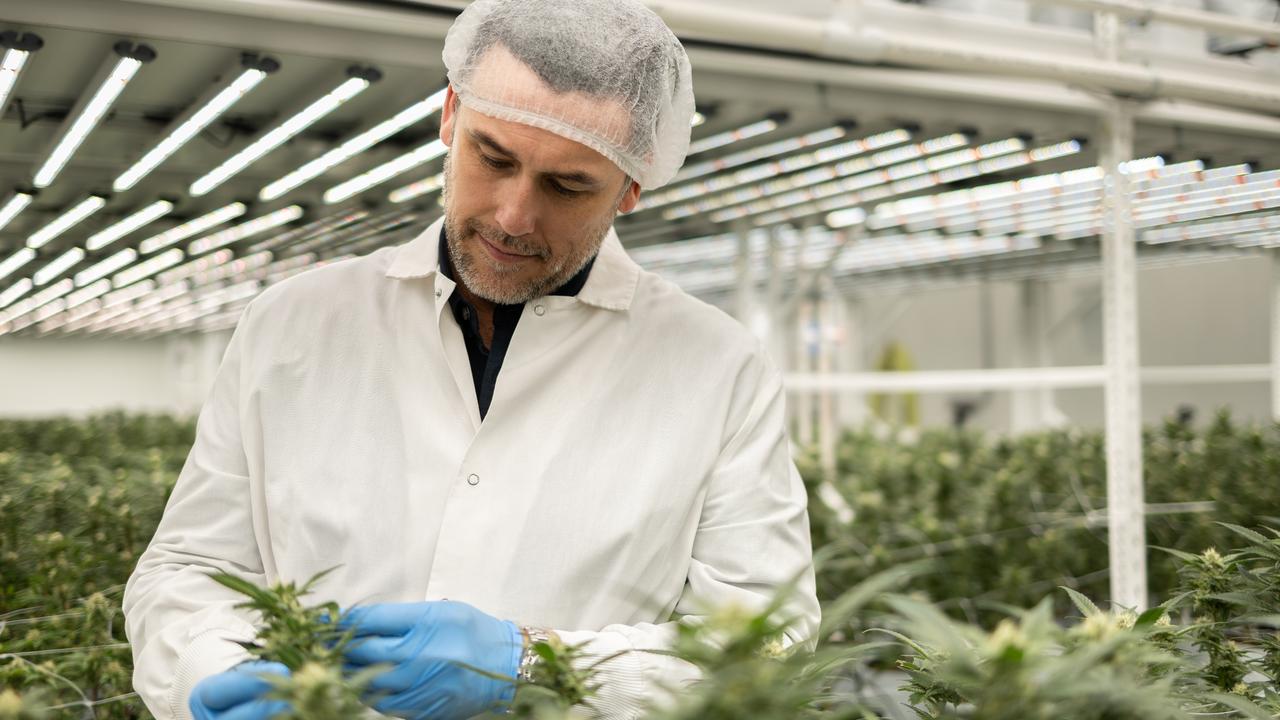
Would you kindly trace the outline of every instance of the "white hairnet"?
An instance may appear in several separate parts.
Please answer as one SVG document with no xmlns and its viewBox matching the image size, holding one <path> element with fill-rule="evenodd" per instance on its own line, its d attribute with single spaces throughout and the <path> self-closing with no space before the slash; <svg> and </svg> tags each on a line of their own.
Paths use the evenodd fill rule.
<svg viewBox="0 0 1280 720">
<path fill-rule="evenodd" d="M 443 57 L 450 82 L 464 105 L 487 116 L 541 128 L 592 148 L 608 158 L 645 189 L 656 188 L 671 180 L 687 155 L 694 104 L 690 65 L 682 45 L 657 15 L 636 0 L 476 0 L 460 14 L 446 36 Z"/>
</svg>

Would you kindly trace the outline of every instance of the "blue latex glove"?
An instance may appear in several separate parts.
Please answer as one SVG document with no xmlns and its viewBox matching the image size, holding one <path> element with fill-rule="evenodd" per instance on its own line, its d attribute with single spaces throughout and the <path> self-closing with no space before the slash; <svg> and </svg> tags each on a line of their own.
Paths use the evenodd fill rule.
<svg viewBox="0 0 1280 720">
<path fill-rule="evenodd" d="M 264 720 L 290 710 L 288 703 L 276 700 L 269 700 L 262 698 L 271 688 L 270 684 L 259 676 L 270 673 L 286 676 L 290 674 L 288 668 L 281 663 L 254 660 L 241 663 L 230 670 L 201 680 L 193 689 L 188 703 L 195 720 Z"/>
<path fill-rule="evenodd" d="M 514 684 L 523 648 L 523 635 L 514 623 L 494 618 L 465 603 L 446 601 L 360 606 L 344 614 L 340 625 L 354 630 L 354 639 L 345 655 L 353 670 L 382 663 L 391 668 L 371 681 L 368 692 L 374 708 L 383 713 L 411 719 L 462 720 L 510 702 L 514 696 Z M 485 676 L 469 668 L 476 668 L 512 680 L 507 682 Z"/>
</svg>

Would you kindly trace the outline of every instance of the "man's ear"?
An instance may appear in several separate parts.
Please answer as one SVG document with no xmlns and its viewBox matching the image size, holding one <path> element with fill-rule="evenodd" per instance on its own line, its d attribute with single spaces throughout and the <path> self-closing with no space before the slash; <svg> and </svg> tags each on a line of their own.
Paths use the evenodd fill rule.
<svg viewBox="0 0 1280 720">
<path fill-rule="evenodd" d="M 445 100 L 442 110 L 440 129 L 440 140 L 447 147 L 451 147 L 453 135 L 454 125 L 456 121 L 457 113 L 456 108 L 458 104 L 458 98 L 451 84 L 449 84 Z"/>
<path fill-rule="evenodd" d="M 618 212 L 623 214 L 628 213 L 635 209 L 639 201 L 641 192 L 641 188 L 638 182 L 631 180 L 630 185 L 624 192 L 622 199 L 618 207 Z"/>
</svg>

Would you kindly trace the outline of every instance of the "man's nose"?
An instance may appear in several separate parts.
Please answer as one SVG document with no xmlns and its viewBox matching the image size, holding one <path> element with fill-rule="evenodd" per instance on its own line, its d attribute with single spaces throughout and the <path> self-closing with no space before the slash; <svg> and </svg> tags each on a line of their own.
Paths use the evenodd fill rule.
<svg viewBox="0 0 1280 720">
<path fill-rule="evenodd" d="M 532 183 L 518 177 L 510 181 L 500 199 L 495 219 L 502 231 L 508 235 L 517 237 L 531 234 L 536 226 L 537 210 L 537 199 Z"/>
</svg>

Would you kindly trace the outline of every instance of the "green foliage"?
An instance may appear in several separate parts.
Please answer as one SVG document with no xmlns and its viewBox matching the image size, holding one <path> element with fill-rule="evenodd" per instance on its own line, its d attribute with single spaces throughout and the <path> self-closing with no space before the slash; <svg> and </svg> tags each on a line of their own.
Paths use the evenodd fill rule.
<svg viewBox="0 0 1280 720">
<path fill-rule="evenodd" d="M 819 576 L 819 595 L 825 602 L 878 571 L 921 558 L 944 560 L 946 571 L 918 577 L 910 586 L 955 614 L 989 626 L 1000 619 L 998 605 L 1032 606 L 1058 586 L 1068 586 L 1104 601 L 1108 598 L 1105 449 L 1102 432 L 1066 429 L 1013 437 L 997 437 L 969 431 L 890 431 L 880 426 L 847 433 L 839 446 L 835 488 L 856 515 L 851 522 L 842 522 L 816 493 L 822 477 L 815 452 L 798 459 L 810 491 L 810 515 L 814 546 L 838 548 L 843 560 L 829 564 Z M 1148 516 L 1147 544 L 1197 553 L 1208 547 L 1227 547 L 1234 537 L 1219 521 L 1252 527 L 1280 507 L 1280 425 L 1239 426 L 1223 414 L 1201 432 L 1173 422 L 1145 432 L 1145 491 L 1148 504 L 1182 504 Z M 1154 597 L 1166 597 L 1178 583 L 1176 559 L 1163 553 L 1149 553 L 1150 589 Z M 1060 597 L 1058 611 L 1067 609 Z"/>
<path fill-rule="evenodd" d="M 1224 416 L 1202 432 L 1171 424 L 1146 434 L 1147 502 L 1213 503 L 1211 512 L 1164 513 L 1148 519 L 1148 541 L 1169 551 L 1151 554 L 1152 591 L 1169 602 L 1142 615 L 1106 610 L 1105 481 L 1103 442 L 1099 432 L 1057 431 L 1010 439 L 943 431 L 896 437 L 870 430 L 849 434 L 841 446 L 837 489 L 857 514 L 846 524 L 810 490 L 814 548 L 822 548 L 818 579 L 825 613 L 816 651 L 799 653 L 786 639 L 786 622 L 771 611 L 727 608 L 702 622 L 682 624 L 673 653 L 701 668 L 704 678 L 649 714 L 651 720 L 707 718 L 883 718 L 887 703 L 860 685 L 867 672 L 901 671 L 912 710 L 929 719 L 1239 717 L 1280 718 L 1280 532 L 1259 525 L 1280 506 L 1280 427 L 1238 427 Z M 130 686 L 131 665 L 119 605 L 123 582 L 149 540 L 194 436 L 192 422 L 112 414 L 84 421 L 0 422 L 0 718 L 65 717 L 146 718 Z M 335 649 L 345 640 L 332 624 L 338 608 L 305 604 L 312 583 L 264 589 L 224 578 L 264 620 L 252 652 L 295 668 L 291 680 L 275 681 L 277 694 L 293 701 L 297 718 L 323 719 L 353 715 L 351 701 L 367 678 L 343 676 Z M 582 672 L 582 651 L 553 641 L 536 647 L 543 659 L 535 683 L 518 686 L 512 715 L 533 720 L 559 720 L 595 691 L 594 668 Z M 807 459 L 802 468 L 810 484 L 820 475 Z"/>
<path fill-rule="evenodd" d="M 194 423 L 169 418 L 112 414 L 86 420 L 0 421 L 0 686 L 23 694 L 27 716 L 33 707 L 60 707 L 57 717 L 139 718 L 148 716 L 131 687 L 132 665 L 119 604 L 124 582 L 150 539 L 194 436 Z M 39 688 L 39 699 L 33 699 L 30 693 Z"/>
</svg>

